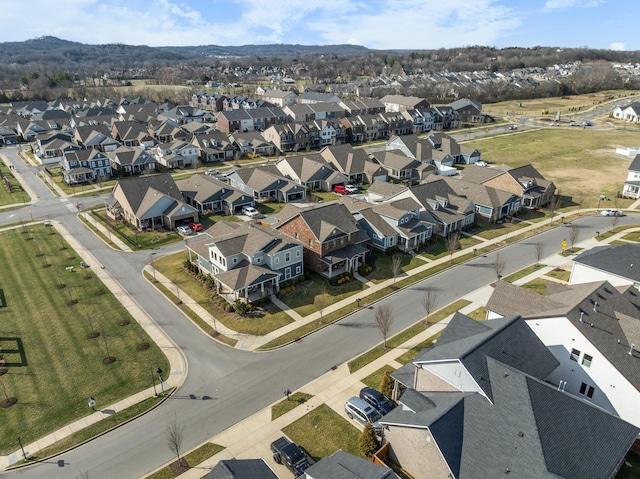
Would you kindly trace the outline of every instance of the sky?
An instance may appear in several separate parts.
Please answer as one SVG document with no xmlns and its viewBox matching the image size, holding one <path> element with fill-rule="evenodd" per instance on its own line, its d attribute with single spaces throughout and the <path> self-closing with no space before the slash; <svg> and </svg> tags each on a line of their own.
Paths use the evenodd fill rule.
<svg viewBox="0 0 640 479">
<path fill-rule="evenodd" d="M 352 44 L 374 49 L 433 49 L 481 45 L 501 48 L 515 46 L 583 47 L 619 50 L 640 50 L 640 36 L 637 29 L 640 4 L 637 0 L 182 0 L 29 0 L 27 9 L 24 0 L 0 0 L 0 42 L 21 41 L 47 35 L 90 44 L 118 43 L 155 46 L 239 45 L 280 43 L 309 45 Z"/>
</svg>

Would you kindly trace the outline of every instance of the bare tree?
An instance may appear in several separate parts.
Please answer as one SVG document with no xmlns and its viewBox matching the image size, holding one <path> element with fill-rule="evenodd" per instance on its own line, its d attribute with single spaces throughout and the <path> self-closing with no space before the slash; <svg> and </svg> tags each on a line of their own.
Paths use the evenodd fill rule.
<svg viewBox="0 0 640 479">
<path fill-rule="evenodd" d="M 173 283 L 175 287 L 177 299 L 177 303 L 178 305 L 182 304 L 182 301 L 180 295 L 180 290 L 179 285 L 181 284 L 181 280 L 178 278 L 174 278 L 173 281 Z"/>
<path fill-rule="evenodd" d="M 167 426 L 165 430 L 165 435 L 169 449 L 177 456 L 177 461 L 179 467 L 181 462 L 180 453 L 181 449 L 183 440 L 183 427 L 179 424 L 176 416 L 175 415 Z"/>
<path fill-rule="evenodd" d="M 500 280 L 502 276 L 502 274 L 506 265 L 506 259 L 498 252 L 496 255 L 495 260 L 493 264 L 493 267 L 496 274 L 498 280 Z"/>
<path fill-rule="evenodd" d="M 577 241 L 579 233 L 579 227 L 574 223 L 572 223 L 571 226 L 569 234 L 569 238 L 571 247 L 571 251 L 573 252 L 575 242 Z"/>
<path fill-rule="evenodd" d="M 393 289 L 395 289 L 395 283 L 397 278 L 400 274 L 402 271 L 402 258 L 399 254 L 394 254 L 392 258 L 391 268 L 393 277 Z"/>
<path fill-rule="evenodd" d="M 620 216 L 617 213 L 617 211 L 614 211 L 614 215 L 611 217 L 612 229 L 612 233 L 615 233 L 615 229 L 619 220 Z"/>
<path fill-rule="evenodd" d="M 555 214 L 562 204 L 561 198 L 560 191 L 558 190 L 549 204 L 549 210 L 551 214 L 551 219 L 550 224 L 553 224 L 553 219 L 554 221 Z"/>
<path fill-rule="evenodd" d="M 201 164 L 201 162 L 199 158 L 196 158 L 192 160 L 192 166 L 195 170 L 196 174 L 198 173 L 198 170 Z"/>
<path fill-rule="evenodd" d="M 538 265 L 539 264 L 544 253 L 544 243 L 540 242 L 539 242 L 535 244 L 536 261 Z"/>
<path fill-rule="evenodd" d="M 452 264 L 452 260 L 453 254 L 459 247 L 460 233 L 457 229 L 456 231 L 450 233 L 446 238 L 446 248 L 450 255 L 450 264 Z"/>
<path fill-rule="evenodd" d="M 328 299 L 327 287 L 326 283 L 322 283 L 319 294 L 314 298 L 314 304 L 316 308 L 320 314 L 320 319 L 319 321 L 321 325 L 323 322 L 323 312 L 328 303 Z"/>
<path fill-rule="evenodd" d="M 429 318 L 431 313 L 435 307 L 437 299 L 437 294 L 436 290 L 430 287 L 427 287 L 422 298 L 422 304 L 426 312 L 425 324 L 428 328 L 429 322 Z"/>
<path fill-rule="evenodd" d="M 103 360 L 103 364 L 110 364 L 116 361 L 116 358 L 110 355 L 109 346 L 109 341 L 107 337 L 106 330 L 103 323 L 102 333 L 101 331 L 100 337 L 102 338 L 106 353 L 106 356 Z"/>
<path fill-rule="evenodd" d="M 386 342 L 391 326 L 393 322 L 393 312 L 390 303 L 387 301 L 377 307 L 375 313 L 375 318 L 376 324 L 383 339 L 383 345 L 386 350 L 387 345 Z"/>
</svg>

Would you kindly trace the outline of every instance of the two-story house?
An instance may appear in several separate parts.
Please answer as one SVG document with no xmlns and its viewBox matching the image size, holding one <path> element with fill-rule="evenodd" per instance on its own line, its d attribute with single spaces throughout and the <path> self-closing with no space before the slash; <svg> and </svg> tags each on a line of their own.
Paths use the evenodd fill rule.
<svg viewBox="0 0 640 479">
<path fill-rule="evenodd" d="M 622 196 L 629 198 L 638 199 L 640 198 L 640 155 L 636 155 L 632 161 L 628 169 L 627 179 L 626 180 L 623 187 Z"/>
<path fill-rule="evenodd" d="M 489 321 L 517 312 L 522 316 L 533 333 L 543 342 L 560 364 L 546 379 L 559 389 L 596 406 L 633 424 L 640 427 L 640 411 L 636 406 L 640 400 L 640 338 L 638 326 L 640 322 L 640 297 L 637 290 L 631 287 L 617 288 L 607 281 L 601 281 L 568 285 L 550 283 L 543 295 L 504 281 L 498 281 L 486 307 Z"/>
<path fill-rule="evenodd" d="M 101 151 L 94 149 L 86 149 L 84 150 L 74 150 L 66 152 L 61 163 L 64 181 L 69 185 L 81 183 L 106 180 L 111 177 L 112 171 L 109 157 Z"/>
<path fill-rule="evenodd" d="M 177 140 L 169 143 L 159 144 L 150 149 L 158 163 L 170 169 L 181 168 L 185 168 L 191 166 L 192 162 L 198 158 L 199 152 L 198 148 L 191 143 L 180 140 Z"/>
<path fill-rule="evenodd" d="M 304 255 L 305 267 L 328 278 L 332 278 L 345 272 L 357 271 L 358 267 L 364 263 L 368 250 L 364 245 L 369 239 L 367 234 L 360 227 L 349 211 L 344 205 L 333 203 L 315 207 L 301 209 L 292 205 L 288 205 L 277 215 L 278 221 L 273 227 L 279 231 L 301 242 L 304 246 Z"/>
<path fill-rule="evenodd" d="M 199 160 L 206 163 L 212 162 L 225 161 L 233 160 L 237 151 L 231 140 L 226 134 L 219 131 L 209 131 L 204 134 L 194 135 L 190 142 L 194 146 L 198 149 Z"/>
<path fill-rule="evenodd" d="M 117 172 L 123 175 L 129 175 L 154 172 L 157 168 L 157 160 L 147 150 L 137 147 L 120 146 L 115 150 L 108 152 L 110 160 L 112 172 Z"/>
<path fill-rule="evenodd" d="M 408 252 L 413 250 L 430 239 L 432 234 L 433 224 L 426 222 L 420 212 L 421 206 L 416 201 L 410 198 L 374 205 L 362 200 L 357 199 L 351 196 L 343 196 L 338 202 L 349 209 L 361 228 L 366 231 L 370 239 L 368 243 L 371 247 L 384 251 L 395 246 L 402 251 Z"/>
<path fill-rule="evenodd" d="M 301 151 L 307 151 L 310 147 L 310 130 L 304 123 L 287 123 L 283 124 L 274 125 L 264 130 L 263 135 L 265 140 L 273 144 L 278 151 L 282 153 Z"/>
<path fill-rule="evenodd" d="M 230 303 L 239 300 L 248 303 L 279 292 L 281 282 L 304 275 L 303 247 L 300 242 L 278 231 L 251 222 L 241 223 L 219 221 L 197 237 L 188 239 L 186 243 L 190 261 L 196 263 L 202 271 L 212 276 L 215 281 L 217 293 L 226 298 Z"/>
</svg>

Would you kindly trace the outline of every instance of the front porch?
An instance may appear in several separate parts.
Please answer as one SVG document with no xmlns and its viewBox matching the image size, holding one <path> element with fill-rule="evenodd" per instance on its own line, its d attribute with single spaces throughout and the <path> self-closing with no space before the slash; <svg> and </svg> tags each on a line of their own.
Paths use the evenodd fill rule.
<svg viewBox="0 0 640 479">
<path fill-rule="evenodd" d="M 368 249 L 359 245 L 348 245 L 348 246 L 332 252 L 320 258 L 325 268 L 320 273 L 323 277 L 330 279 L 344 273 L 351 273 L 358 270 L 359 266 L 365 263 L 366 255 Z"/>
</svg>

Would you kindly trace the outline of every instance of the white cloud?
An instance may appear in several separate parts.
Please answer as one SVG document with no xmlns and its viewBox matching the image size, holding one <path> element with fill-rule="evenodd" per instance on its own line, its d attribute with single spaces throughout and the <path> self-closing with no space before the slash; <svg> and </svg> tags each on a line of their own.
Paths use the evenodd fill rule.
<svg viewBox="0 0 640 479">
<path fill-rule="evenodd" d="M 565 10 L 571 8 L 592 8 L 597 7 L 605 3 L 606 0 L 548 0 L 545 4 L 544 11 Z"/>
<path fill-rule="evenodd" d="M 611 50 L 624 51 L 625 49 L 625 43 L 623 42 L 613 42 L 609 45 L 609 49 Z"/>
</svg>

